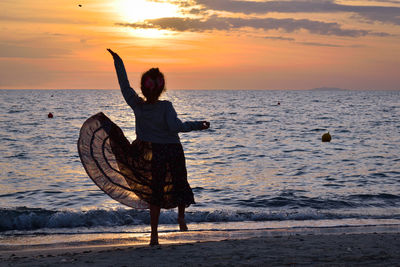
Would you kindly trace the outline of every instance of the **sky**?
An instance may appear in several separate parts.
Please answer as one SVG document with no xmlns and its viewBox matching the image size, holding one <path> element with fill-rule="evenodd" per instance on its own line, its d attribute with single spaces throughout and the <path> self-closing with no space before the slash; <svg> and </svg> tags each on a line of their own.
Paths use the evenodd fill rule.
<svg viewBox="0 0 400 267">
<path fill-rule="evenodd" d="M 140 75 L 151 67 L 159 67 L 166 77 L 167 89 L 265 89 L 269 90 L 290 89 L 309 89 L 321 87 L 334 87 L 357 90 L 400 90 L 400 0 L 365 0 L 361 1 L 309 0 L 275 0 L 271 1 L 251 0 L 240 1 L 226 0 L 84 0 L 80 1 L 62 0 L 0 0 L 0 89 L 117 89 L 118 85 L 111 57 L 105 49 L 110 48 L 119 54 L 124 61 L 132 87 L 138 88 Z"/>
</svg>

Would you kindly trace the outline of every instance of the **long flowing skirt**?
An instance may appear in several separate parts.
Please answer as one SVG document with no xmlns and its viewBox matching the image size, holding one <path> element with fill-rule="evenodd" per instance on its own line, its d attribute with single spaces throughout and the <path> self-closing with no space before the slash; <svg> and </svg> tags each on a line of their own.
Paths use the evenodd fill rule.
<svg viewBox="0 0 400 267">
<path fill-rule="evenodd" d="M 131 207 L 140 209 L 149 208 L 150 203 L 168 209 L 183 205 L 187 207 L 195 203 L 192 191 L 188 183 L 184 152 L 180 143 L 174 144 L 160 144 L 136 140 L 131 144 L 124 135 L 121 129 L 101 112 L 87 119 L 81 128 L 78 143 L 78 150 L 81 161 L 87 173 L 97 186 L 112 198 L 121 203 Z"/>
</svg>

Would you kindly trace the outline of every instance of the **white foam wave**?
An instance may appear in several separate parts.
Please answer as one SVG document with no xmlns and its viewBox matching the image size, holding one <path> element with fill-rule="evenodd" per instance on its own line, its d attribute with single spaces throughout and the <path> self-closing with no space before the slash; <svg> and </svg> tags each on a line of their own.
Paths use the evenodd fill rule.
<svg viewBox="0 0 400 267">
<path fill-rule="evenodd" d="M 125 209 L 109 210 L 96 209 L 87 211 L 52 211 L 41 209 L 19 208 L 15 209 L 0 209 L 0 231 L 25 230 L 33 230 L 45 228 L 56 229 L 56 228 L 103 227 L 129 226 L 148 225 L 150 221 L 148 210 L 129 210 Z M 400 219 L 400 212 L 388 214 L 381 213 L 381 214 L 368 215 L 361 213 L 320 212 L 316 210 L 304 209 L 305 210 L 288 211 L 284 210 L 268 211 L 245 211 L 235 210 L 194 211 L 186 213 L 186 219 L 188 223 L 219 222 L 240 222 L 251 221 L 255 222 L 268 221 L 310 220 L 343 219 Z M 173 210 L 170 210 L 161 212 L 160 219 L 160 224 L 176 224 L 177 213 Z"/>
</svg>

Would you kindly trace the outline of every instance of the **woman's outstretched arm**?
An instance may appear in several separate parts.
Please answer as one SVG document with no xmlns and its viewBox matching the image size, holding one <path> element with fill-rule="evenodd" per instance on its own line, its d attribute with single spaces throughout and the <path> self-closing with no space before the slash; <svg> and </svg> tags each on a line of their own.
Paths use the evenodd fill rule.
<svg viewBox="0 0 400 267">
<path fill-rule="evenodd" d="M 171 132 L 177 132 L 175 133 L 184 132 L 188 132 L 196 130 L 204 130 L 209 128 L 210 126 L 210 122 L 206 121 L 190 121 L 182 122 L 177 116 L 177 114 L 172 104 L 173 103 L 168 102 L 167 112 L 166 116 L 168 127 Z"/>
<path fill-rule="evenodd" d="M 107 49 L 107 50 L 113 57 L 118 80 L 121 90 L 123 96 L 128 105 L 133 109 L 136 105 L 142 101 L 142 100 L 133 89 L 130 85 L 126 72 L 123 61 L 122 60 L 117 53 L 113 52 L 111 49 Z"/>
</svg>

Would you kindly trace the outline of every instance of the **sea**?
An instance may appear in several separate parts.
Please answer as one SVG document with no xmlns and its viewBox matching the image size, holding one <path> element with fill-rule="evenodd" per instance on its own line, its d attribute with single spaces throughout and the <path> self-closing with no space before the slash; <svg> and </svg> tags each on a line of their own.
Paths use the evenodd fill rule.
<svg viewBox="0 0 400 267">
<path fill-rule="evenodd" d="M 210 121 L 211 129 L 180 134 L 185 153 L 189 181 L 197 202 L 186 210 L 186 218 L 190 231 L 185 235 L 178 232 L 176 209 L 162 210 L 159 229 L 161 238 L 171 242 L 179 242 L 239 237 L 245 232 L 256 235 L 266 229 L 292 233 L 299 229 L 327 229 L 334 228 L 353 229 L 357 226 L 389 226 L 393 229 L 400 231 L 400 91 L 304 90 L 269 91 L 265 90 L 168 90 L 162 98 L 171 101 L 182 121 L 205 120 Z M 111 199 L 93 183 L 84 170 L 77 151 L 77 142 L 80 128 L 86 119 L 101 111 L 120 126 L 130 141 L 135 140 L 135 122 L 133 112 L 125 102 L 119 90 L 0 90 L 0 250 L 28 244 L 46 246 L 53 243 L 78 244 L 98 244 L 147 242 L 150 231 L 148 211 L 131 209 Z M 321 142 L 321 136 L 329 131 L 331 142 Z M 54 118 L 47 118 L 50 112 Z"/>
</svg>

